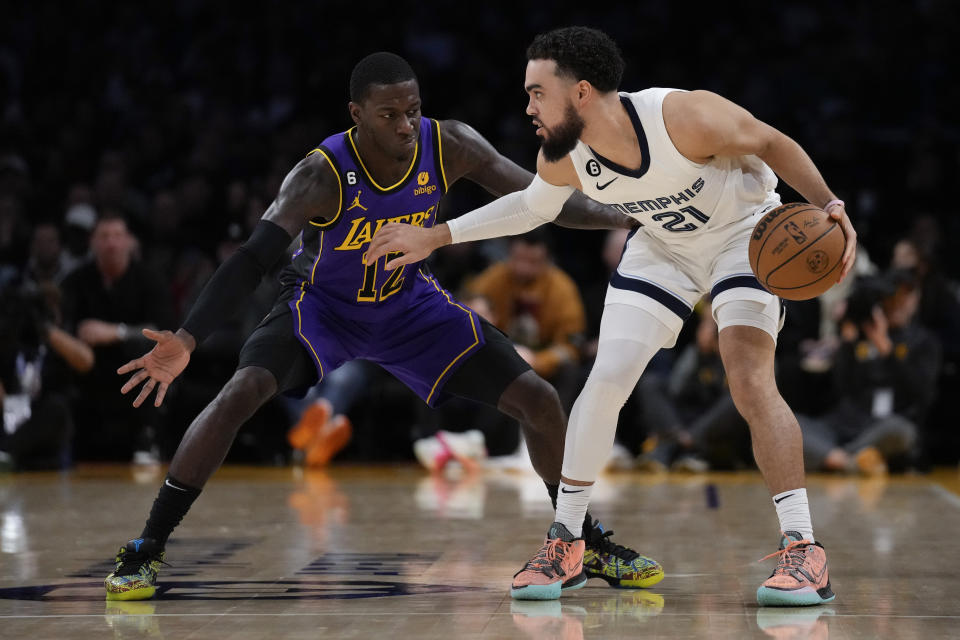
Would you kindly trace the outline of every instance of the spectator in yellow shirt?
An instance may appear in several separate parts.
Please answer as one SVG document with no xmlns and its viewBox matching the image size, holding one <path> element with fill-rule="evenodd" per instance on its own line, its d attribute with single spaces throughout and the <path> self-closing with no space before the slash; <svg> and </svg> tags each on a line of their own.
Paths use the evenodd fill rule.
<svg viewBox="0 0 960 640">
<path fill-rule="evenodd" d="M 512 238 L 507 259 L 490 266 L 466 284 L 468 294 L 484 296 L 490 303 L 493 323 L 511 338 L 520 354 L 540 376 L 552 383 L 557 389 L 565 409 L 569 412 L 578 391 L 577 363 L 586 323 L 583 302 L 577 285 L 571 277 L 552 262 L 549 230 L 537 229 L 526 234 Z"/>
</svg>

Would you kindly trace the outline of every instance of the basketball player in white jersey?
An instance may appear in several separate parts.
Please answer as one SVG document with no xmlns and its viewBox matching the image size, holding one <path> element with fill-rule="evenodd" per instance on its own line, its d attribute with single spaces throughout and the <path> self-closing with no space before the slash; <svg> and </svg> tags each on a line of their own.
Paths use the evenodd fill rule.
<svg viewBox="0 0 960 640">
<path fill-rule="evenodd" d="M 654 88 L 634 93 L 617 93 L 624 63 L 615 43 L 601 31 L 573 26 L 539 35 L 529 48 L 525 83 L 531 115 L 542 143 L 533 184 L 433 229 L 416 229 L 407 225 L 387 225 L 378 233 L 367 254 L 371 262 L 387 252 L 404 252 L 388 268 L 422 259 L 439 245 L 521 233 L 553 219 L 575 188 L 636 218 L 643 225 L 630 236 L 607 292 L 595 365 L 572 411 L 567 432 L 562 481 L 555 520 L 539 553 L 514 577 L 512 596 L 523 599 L 550 599 L 584 584 L 581 525 L 592 487 L 612 447 L 619 412 L 655 351 L 673 345 L 685 319 L 702 295 L 711 293 L 713 313 L 718 324 L 721 355 L 734 401 L 750 427 L 756 461 L 773 498 L 781 529 L 778 567 L 756 592 L 760 605 L 813 605 L 833 600 L 824 549 L 814 538 L 805 487 L 800 428 L 780 394 L 774 380 L 774 352 L 782 315 L 779 300 L 759 286 L 748 263 L 748 241 L 759 217 L 781 202 L 775 190 L 778 175 L 810 202 L 823 208 L 841 225 L 847 241 L 837 279 L 847 275 L 855 260 L 856 236 L 842 203 L 828 187 L 809 157 L 796 142 L 722 97 L 709 92 Z"/>
</svg>

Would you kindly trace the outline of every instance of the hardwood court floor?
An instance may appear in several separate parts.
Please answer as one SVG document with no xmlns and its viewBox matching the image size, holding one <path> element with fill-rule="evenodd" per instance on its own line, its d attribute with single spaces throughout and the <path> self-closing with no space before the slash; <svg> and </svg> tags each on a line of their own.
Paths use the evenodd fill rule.
<svg viewBox="0 0 960 640">
<path fill-rule="evenodd" d="M 538 547 L 552 515 L 543 485 L 532 473 L 493 471 L 455 481 L 433 478 L 413 466 L 333 467 L 327 472 L 303 473 L 295 469 L 225 468 L 215 476 L 169 544 L 160 597 L 149 602 L 105 603 L 101 584 L 118 545 L 139 532 L 164 472 L 115 467 L 88 467 L 64 474 L 0 475 L 0 638 L 563 638 L 960 638 L 960 478 L 954 470 L 928 476 L 871 480 L 811 477 L 808 484 L 816 533 L 827 549 L 837 600 L 828 606 L 802 609 L 759 609 L 753 594 L 772 566 L 756 561 L 773 550 L 778 535 L 775 513 L 758 475 L 752 473 L 696 476 L 605 475 L 594 492 L 593 511 L 625 542 L 662 561 L 668 577 L 651 590 L 615 590 L 596 580 L 554 602 L 511 602 L 508 591 L 510 577 Z"/>
</svg>

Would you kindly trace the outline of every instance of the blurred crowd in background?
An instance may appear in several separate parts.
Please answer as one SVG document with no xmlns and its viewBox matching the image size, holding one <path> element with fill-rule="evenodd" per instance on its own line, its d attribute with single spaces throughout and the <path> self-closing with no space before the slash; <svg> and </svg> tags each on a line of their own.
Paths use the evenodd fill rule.
<svg viewBox="0 0 960 640">
<path fill-rule="evenodd" d="M 373 5 L 360 16 L 350 3 L 289 2 L 259 6 L 182 0 L 148 5 L 90 1 L 70 8 L 44 1 L 5 8 L 0 31 L 0 397 L 3 407 L 0 466 L 14 469 L 65 468 L 82 461 L 107 460 L 151 464 L 168 460 L 187 426 L 232 374 L 242 342 L 269 308 L 279 287 L 274 274 L 265 279 L 245 310 L 202 344 L 160 408 L 132 409 L 115 369 L 150 348 L 142 327 L 176 329 L 213 270 L 242 243 L 277 192 L 285 173 L 324 137 L 349 127 L 347 85 L 353 64 L 369 52 L 388 49 L 407 57 L 418 74 L 427 117 L 465 120 L 514 161 L 532 170 L 537 148 L 522 86 L 526 44 L 539 32 L 569 23 L 597 26 L 618 40 L 628 63 L 622 90 L 659 86 L 709 89 L 733 100 L 800 142 L 846 205 L 861 240 L 857 272 L 817 300 L 790 302 L 778 349 L 778 384 L 803 425 L 808 470 L 878 473 L 958 463 L 960 448 L 950 397 L 960 386 L 960 256 L 955 249 L 960 223 L 948 188 L 960 175 L 957 114 L 960 102 L 950 48 L 957 11 L 951 3 L 922 0 L 890 7 L 862 1 L 818 9 L 801 2 L 765 3 L 748 12 L 688 13 L 681 5 L 653 2 L 593 10 L 549 4 L 514 12 L 498 3 L 471 6 L 468 27 L 446 11 Z M 605 285 L 623 247 L 623 232 L 578 232 L 548 225 L 524 237 L 443 248 L 427 264 L 443 284 L 509 334 L 534 368 L 557 387 L 568 411 L 587 374 L 595 351 Z M 241 431 L 227 461 L 285 464 L 305 454 L 286 435 L 319 402 L 326 416 L 347 416 L 352 432 L 318 460 L 405 461 L 435 459 L 423 442 L 442 434 L 483 434 L 469 445 L 492 456 L 524 457 L 517 424 L 458 401 L 431 412 L 408 390 L 374 365 L 355 363 L 328 379 L 301 402 L 278 397 L 261 409 Z M 739 469 L 752 466 L 748 431 L 730 401 L 717 351 L 716 327 L 703 300 L 674 348 L 657 355 L 622 413 L 612 466 L 653 470 Z M 442 204 L 441 217 L 457 215 L 489 200 L 479 187 L 458 183 Z M 800 199 L 787 185 L 780 185 L 784 202 Z M 442 437 L 441 451 L 457 448 L 455 437 Z"/>
</svg>

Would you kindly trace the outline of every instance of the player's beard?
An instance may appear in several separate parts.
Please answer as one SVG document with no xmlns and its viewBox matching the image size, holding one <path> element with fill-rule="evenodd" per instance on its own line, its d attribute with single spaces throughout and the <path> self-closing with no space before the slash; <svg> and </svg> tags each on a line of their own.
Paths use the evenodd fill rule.
<svg viewBox="0 0 960 640">
<path fill-rule="evenodd" d="M 557 162 L 571 152 L 575 147 L 585 127 L 585 122 L 575 109 L 572 103 L 568 102 L 562 122 L 554 127 L 549 128 L 541 144 L 541 148 L 545 159 L 549 162 Z"/>
</svg>

